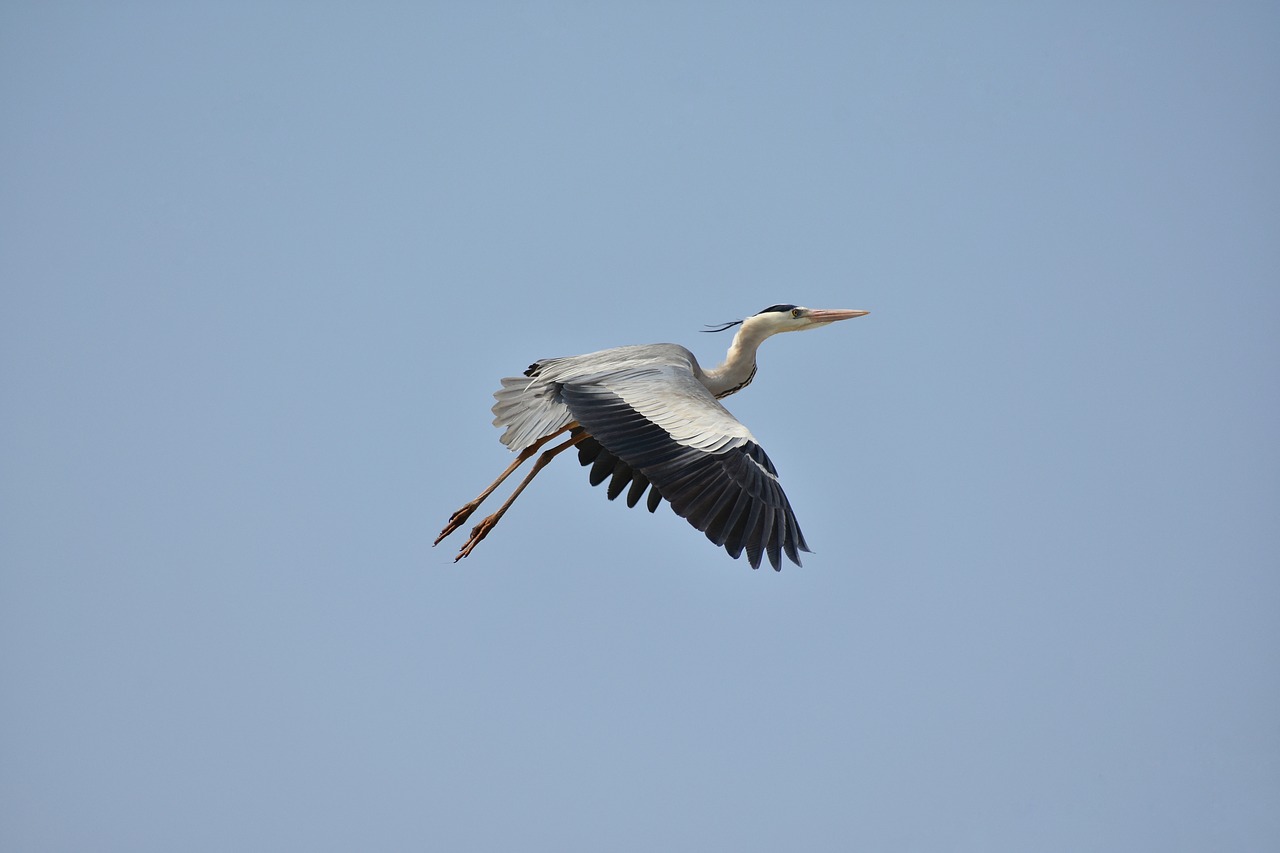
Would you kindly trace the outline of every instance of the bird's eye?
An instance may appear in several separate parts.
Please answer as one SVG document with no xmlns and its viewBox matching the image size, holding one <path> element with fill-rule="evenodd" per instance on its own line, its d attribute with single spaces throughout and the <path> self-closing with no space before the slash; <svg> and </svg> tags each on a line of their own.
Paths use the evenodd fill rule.
<svg viewBox="0 0 1280 853">
<path fill-rule="evenodd" d="M 792 309 L 791 314 L 793 318 L 799 318 L 802 313 L 801 309 L 797 307 Z"/>
</svg>

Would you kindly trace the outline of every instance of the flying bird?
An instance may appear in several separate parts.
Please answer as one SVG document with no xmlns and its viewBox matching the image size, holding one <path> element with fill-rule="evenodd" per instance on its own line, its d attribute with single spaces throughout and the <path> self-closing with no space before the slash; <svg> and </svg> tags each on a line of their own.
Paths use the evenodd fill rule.
<svg viewBox="0 0 1280 853">
<path fill-rule="evenodd" d="M 497 511 L 475 526 L 454 561 L 464 558 L 484 539 L 540 470 L 560 453 L 574 446 L 593 486 L 608 479 L 607 496 L 611 501 L 627 490 L 627 505 L 634 508 L 647 491 L 646 507 L 653 513 L 665 498 L 675 512 L 736 559 L 745 551 L 753 570 L 766 554 L 774 570 L 781 570 L 782 553 L 799 566 L 799 551 L 809 551 L 773 465 L 752 434 L 718 401 L 747 387 L 756 374 L 756 350 L 766 338 L 782 332 L 808 330 L 870 313 L 862 310 L 820 310 L 779 303 L 749 317 L 704 331 L 722 331 L 739 326 L 721 366 L 704 370 L 689 349 L 673 344 L 625 346 L 582 355 L 538 360 L 519 377 L 504 378 L 495 396 L 493 425 L 505 429 L 500 440 L 518 457 L 490 486 L 452 515 L 434 545 L 459 528 L 512 473 L 554 438 L 568 436 L 539 455 L 532 468 Z"/>
</svg>

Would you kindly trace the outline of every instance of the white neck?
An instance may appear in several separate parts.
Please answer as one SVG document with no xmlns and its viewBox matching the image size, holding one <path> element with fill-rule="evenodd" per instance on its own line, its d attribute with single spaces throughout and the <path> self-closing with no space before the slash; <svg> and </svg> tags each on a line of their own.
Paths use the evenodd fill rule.
<svg viewBox="0 0 1280 853">
<path fill-rule="evenodd" d="M 765 323 L 752 323 L 753 318 L 748 318 L 735 335 L 723 363 L 715 368 L 704 371 L 702 381 L 711 393 L 718 398 L 730 395 L 741 389 L 751 382 L 756 372 L 756 352 L 761 342 L 777 331 Z"/>
</svg>

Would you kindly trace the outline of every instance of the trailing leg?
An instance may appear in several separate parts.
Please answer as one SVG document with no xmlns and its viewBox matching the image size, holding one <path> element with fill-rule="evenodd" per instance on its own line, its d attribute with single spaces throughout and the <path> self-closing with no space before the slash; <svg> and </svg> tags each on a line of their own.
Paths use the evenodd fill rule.
<svg viewBox="0 0 1280 853">
<path fill-rule="evenodd" d="M 489 486 L 476 498 L 469 502 L 453 513 L 442 531 L 433 543 L 433 547 L 465 523 L 482 502 L 490 496 L 502 482 L 551 439 L 577 426 L 575 422 L 541 438 L 522 450 L 510 466 Z"/>
<path fill-rule="evenodd" d="M 498 522 L 520 494 L 542 468 L 546 466 L 556 455 L 584 440 L 587 436 L 586 432 L 578 431 L 569 439 L 542 453 L 536 461 L 530 471 L 496 512 L 482 520 L 471 532 L 470 537 L 455 558 L 455 562 L 468 555 Z"/>
</svg>

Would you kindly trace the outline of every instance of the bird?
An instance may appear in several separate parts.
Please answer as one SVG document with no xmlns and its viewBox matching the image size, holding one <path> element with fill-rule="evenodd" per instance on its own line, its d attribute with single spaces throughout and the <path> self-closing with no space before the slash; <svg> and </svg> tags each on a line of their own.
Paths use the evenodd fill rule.
<svg viewBox="0 0 1280 853">
<path fill-rule="evenodd" d="M 503 378 L 492 408 L 494 425 L 505 430 L 499 440 L 518 456 L 486 490 L 453 513 L 434 545 L 456 531 L 509 476 L 555 438 L 564 439 L 538 455 L 532 467 L 498 510 L 475 525 L 453 562 L 467 556 L 486 537 L 540 470 L 566 449 L 576 447 L 580 465 L 590 468 L 589 481 L 594 487 L 609 479 L 606 496 L 613 501 L 625 490 L 627 506 L 635 507 L 648 490 L 646 506 L 652 514 L 665 499 L 676 513 L 736 560 L 745 552 L 752 569 L 758 569 L 765 555 L 776 572 L 782 569 L 782 554 L 799 567 L 799 551 L 810 552 L 778 477 L 777 470 L 749 430 L 719 402 L 749 385 L 757 373 L 756 353 L 763 340 L 779 333 L 814 329 L 868 314 L 866 310 L 816 309 L 778 303 L 748 317 L 702 330 L 716 333 L 737 327 L 723 364 L 704 370 L 690 350 L 678 344 L 627 345 L 582 355 L 537 360 L 518 377 Z"/>
</svg>

